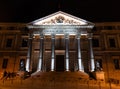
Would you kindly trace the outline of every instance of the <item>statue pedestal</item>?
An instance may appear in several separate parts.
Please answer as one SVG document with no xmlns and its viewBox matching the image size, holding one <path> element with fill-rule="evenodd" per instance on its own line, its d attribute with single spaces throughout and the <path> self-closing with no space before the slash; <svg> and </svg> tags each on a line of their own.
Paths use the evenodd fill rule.
<svg viewBox="0 0 120 89">
<path fill-rule="evenodd" d="M 92 73 L 94 74 L 92 75 L 96 78 L 94 79 L 100 80 L 104 80 L 105 79 L 104 74 L 104 72 L 102 71 L 96 71 Z"/>
<path fill-rule="evenodd" d="M 24 79 L 25 78 L 30 77 L 30 72 L 24 71 L 19 71 L 17 74 L 19 77 Z"/>
</svg>

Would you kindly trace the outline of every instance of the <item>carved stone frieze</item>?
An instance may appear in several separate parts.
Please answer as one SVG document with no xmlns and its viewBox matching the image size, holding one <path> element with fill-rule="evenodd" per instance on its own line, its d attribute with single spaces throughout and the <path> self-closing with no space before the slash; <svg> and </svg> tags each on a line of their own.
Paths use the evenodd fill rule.
<svg viewBox="0 0 120 89">
<path fill-rule="evenodd" d="M 39 24 L 40 25 L 60 25 L 58 24 L 63 25 L 81 25 L 81 23 L 73 20 L 74 19 L 70 19 L 63 17 L 65 16 L 58 15 L 60 16 L 58 16 L 47 21 L 45 21 Z"/>
</svg>

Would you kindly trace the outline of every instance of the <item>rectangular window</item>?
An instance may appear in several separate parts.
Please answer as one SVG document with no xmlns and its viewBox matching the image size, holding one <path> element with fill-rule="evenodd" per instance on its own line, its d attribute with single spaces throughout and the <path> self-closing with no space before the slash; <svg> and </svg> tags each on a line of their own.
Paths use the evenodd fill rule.
<svg viewBox="0 0 120 89">
<path fill-rule="evenodd" d="M 7 47 L 12 47 L 12 39 L 7 39 L 6 46 Z"/>
<path fill-rule="evenodd" d="M 114 65 L 115 69 L 119 69 L 119 59 L 114 59 Z"/>
<path fill-rule="evenodd" d="M 19 70 L 21 71 L 25 71 L 25 59 L 20 59 L 20 63 L 19 66 L 20 64 Z"/>
<path fill-rule="evenodd" d="M 115 48 L 116 47 L 115 40 L 114 38 L 109 38 L 109 45 L 110 47 L 114 47 Z"/>
<path fill-rule="evenodd" d="M 92 39 L 92 43 L 93 47 L 99 47 L 99 39 Z"/>
<path fill-rule="evenodd" d="M 2 68 L 5 69 L 7 68 L 8 60 L 9 59 L 3 59 L 3 61 Z"/>
<path fill-rule="evenodd" d="M 27 47 L 28 45 L 28 40 L 26 39 L 22 39 L 22 47 Z"/>
</svg>

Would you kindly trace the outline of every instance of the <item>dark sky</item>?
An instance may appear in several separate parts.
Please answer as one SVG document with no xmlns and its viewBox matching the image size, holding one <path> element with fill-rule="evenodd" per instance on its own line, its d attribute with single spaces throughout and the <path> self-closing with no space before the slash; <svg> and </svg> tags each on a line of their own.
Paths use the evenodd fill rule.
<svg viewBox="0 0 120 89">
<path fill-rule="evenodd" d="M 0 0 L 0 22 L 30 22 L 32 21 L 40 18 L 58 11 L 60 10 L 78 17 L 92 22 L 115 21 L 120 21 L 120 0 Z"/>
</svg>

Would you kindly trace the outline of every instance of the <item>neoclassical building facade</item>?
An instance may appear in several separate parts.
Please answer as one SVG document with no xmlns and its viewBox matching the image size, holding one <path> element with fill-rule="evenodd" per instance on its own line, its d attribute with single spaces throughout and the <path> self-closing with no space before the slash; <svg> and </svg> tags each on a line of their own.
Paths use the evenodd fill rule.
<svg viewBox="0 0 120 89">
<path fill-rule="evenodd" d="M 94 71 L 94 60 L 93 55 L 92 44 L 91 40 L 92 36 L 91 30 L 94 26 L 94 24 L 92 23 L 81 19 L 68 14 L 60 11 L 56 13 L 55 13 L 43 18 L 39 19 L 28 24 L 28 28 L 30 29 L 30 34 L 29 38 L 30 42 L 29 46 L 27 59 L 26 70 L 29 71 L 31 70 L 30 67 L 31 66 L 30 61 L 33 61 L 30 59 L 32 59 L 30 54 L 32 54 L 32 40 L 34 37 L 34 40 L 38 40 L 38 44 L 37 42 L 39 48 L 35 48 L 38 49 L 38 57 L 37 55 L 34 61 L 36 60 L 38 64 L 36 67 L 37 71 L 78 71 L 84 71 L 84 67 L 81 53 L 81 49 L 80 45 L 81 39 L 82 37 L 89 41 L 87 51 L 89 51 L 88 53 L 90 61 L 89 65 L 90 69 L 88 70 L 93 71 Z M 34 68 L 33 70 L 35 70 Z M 33 49 L 34 51 L 34 48 Z M 37 53 L 37 50 L 36 51 Z M 34 55 L 34 52 L 33 53 Z"/>
<path fill-rule="evenodd" d="M 105 79 L 115 79 L 119 80 L 120 79 L 119 75 L 120 71 L 120 40 L 119 42 L 120 36 L 120 22 L 100 22 L 96 23 L 96 22 L 92 23 L 88 21 L 82 19 L 71 15 L 61 11 L 57 12 L 37 20 L 33 21 L 29 23 L 0 23 L 0 44 L 1 42 L 0 49 L 0 71 L 1 73 L 5 70 L 10 72 L 27 71 L 32 73 L 41 71 L 42 72 L 48 72 L 53 71 L 60 72 L 71 71 L 69 72 L 81 71 L 89 74 L 89 72 L 100 71 L 104 71 Z"/>
</svg>

